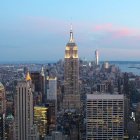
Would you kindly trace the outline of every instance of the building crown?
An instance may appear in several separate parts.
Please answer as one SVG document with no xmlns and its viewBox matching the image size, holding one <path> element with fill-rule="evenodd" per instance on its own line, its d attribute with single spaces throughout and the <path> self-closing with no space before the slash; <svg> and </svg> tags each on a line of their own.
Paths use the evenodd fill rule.
<svg viewBox="0 0 140 140">
<path fill-rule="evenodd" d="M 31 78 L 28 70 L 26 77 L 26 81 L 31 81 Z"/>
</svg>

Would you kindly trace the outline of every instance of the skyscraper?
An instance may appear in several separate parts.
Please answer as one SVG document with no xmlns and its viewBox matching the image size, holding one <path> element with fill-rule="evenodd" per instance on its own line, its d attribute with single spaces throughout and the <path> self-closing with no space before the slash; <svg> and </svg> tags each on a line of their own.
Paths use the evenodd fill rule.
<svg viewBox="0 0 140 140">
<path fill-rule="evenodd" d="M 80 102 L 79 85 L 79 63 L 78 52 L 78 48 L 75 42 L 74 41 L 72 28 L 71 26 L 70 35 L 70 39 L 66 46 L 65 50 L 65 54 L 64 71 L 64 89 L 63 104 L 63 108 L 66 109 L 79 109 L 80 107 Z"/>
<path fill-rule="evenodd" d="M 124 132 L 124 96 L 119 94 L 100 94 L 94 93 L 96 94 L 87 94 L 86 105 L 86 140 L 93 140 L 91 139 L 100 140 L 122 140 L 123 138 Z"/>
<path fill-rule="evenodd" d="M 5 140 L 5 120 L 6 106 L 6 100 L 5 93 L 5 89 L 2 83 L 0 81 L 0 140 L 3 139 L 1 140 Z"/>
<path fill-rule="evenodd" d="M 95 52 L 95 63 L 98 67 L 99 63 L 99 54 L 97 49 Z"/>
<path fill-rule="evenodd" d="M 13 139 L 18 140 L 36 140 L 38 139 L 37 134 L 37 129 L 33 124 L 33 99 L 31 78 L 29 73 L 28 71 L 26 78 L 26 80 L 19 81 L 17 84 L 16 88 L 15 105 L 15 138 Z"/>
<path fill-rule="evenodd" d="M 49 129 L 49 133 L 51 129 L 49 128 L 55 129 L 56 124 L 57 112 L 57 79 L 56 77 L 52 77 L 48 76 L 47 79 L 48 87 L 47 92 L 47 96 L 48 110 L 48 117 Z"/>
<path fill-rule="evenodd" d="M 38 104 L 45 103 L 46 99 L 45 101 L 46 96 L 45 91 L 45 76 L 44 69 L 42 66 L 41 71 L 41 72 L 36 71 L 32 71 L 31 74 L 32 84 L 33 82 L 35 90 L 34 99 L 34 104 Z"/>
<path fill-rule="evenodd" d="M 46 98 L 45 93 L 46 95 L 45 90 L 45 77 L 44 68 L 42 66 L 40 76 L 40 86 L 41 90 L 40 88 L 42 95 L 42 103 L 45 103 L 46 100 L 44 99 Z"/>
<path fill-rule="evenodd" d="M 49 75 L 47 79 L 48 81 L 47 97 L 47 100 L 52 100 L 57 101 L 57 78 L 56 77 L 52 78 L 54 77 L 49 77 Z"/>
</svg>

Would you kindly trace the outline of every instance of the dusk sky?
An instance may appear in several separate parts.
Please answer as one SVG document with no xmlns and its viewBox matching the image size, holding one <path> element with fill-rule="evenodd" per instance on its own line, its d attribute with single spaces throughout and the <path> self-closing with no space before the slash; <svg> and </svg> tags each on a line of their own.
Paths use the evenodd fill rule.
<svg viewBox="0 0 140 140">
<path fill-rule="evenodd" d="M 78 46 L 79 52 L 79 57 L 82 58 L 86 57 L 88 61 L 89 60 L 94 60 L 94 52 L 97 48 L 99 50 L 100 60 L 105 61 L 118 60 L 122 60 L 131 61 L 140 60 L 140 0 L 25 0 L 21 1 L 17 0 L 4 0 L 0 2 L 0 61 L 49 61 L 49 60 L 53 61 L 65 58 L 64 57 L 64 53 L 66 44 L 69 40 L 70 25 L 72 22 L 75 41 Z"/>
</svg>

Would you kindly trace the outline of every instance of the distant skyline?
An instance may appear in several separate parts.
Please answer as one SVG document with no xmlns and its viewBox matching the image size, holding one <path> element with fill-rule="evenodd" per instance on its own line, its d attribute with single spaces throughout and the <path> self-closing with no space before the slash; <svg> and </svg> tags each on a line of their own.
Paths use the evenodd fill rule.
<svg viewBox="0 0 140 140">
<path fill-rule="evenodd" d="M 140 19 L 139 17 L 140 13 L 139 4 L 140 6 L 140 1 L 124 0 L 120 1 L 114 0 L 70 0 L 29 0 L 31 1 L 26 0 L 22 1 L 14 0 L 9 0 L 5 1 L 1 1 L 0 4 L 0 57 L 1 55 L 0 61 L 55 61 L 60 59 L 64 59 L 65 44 L 69 41 L 70 25 L 72 22 L 75 41 L 78 46 L 79 54 L 80 59 L 85 57 L 88 60 L 95 60 L 95 50 L 97 49 L 99 52 L 99 60 L 106 61 L 116 60 L 129 61 L 140 61 Z"/>
</svg>

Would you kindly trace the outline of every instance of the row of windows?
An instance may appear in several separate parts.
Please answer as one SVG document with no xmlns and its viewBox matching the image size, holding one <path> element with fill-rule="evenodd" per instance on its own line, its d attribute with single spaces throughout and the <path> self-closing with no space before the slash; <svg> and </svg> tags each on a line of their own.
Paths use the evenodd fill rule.
<svg viewBox="0 0 140 140">
<path fill-rule="evenodd" d="M 87 127 L 87 131 L 92 131 L 90 132 L 94 131 L 92 132 L 97 131 L 101 131 L 99 132 L 108 131 L 113 131 L 122 132 L 123 130 L 123 128 L 121 127 L 116 127 L 118 128 L 113 127 L 103 128 L 105 126 L 101 126 L 96 128 L 94 127 L 95 128 L 91 127 Z"/>
<path fill-rule="evenodd" d="M 95 102 L 123 102 L 123 100 L 121 99 L 117 100 L 119 99 L 111 99 L 113 100 L 109 99 L 102 99 L 104 100 L 96 99 L 92 99 L 94 100 L 89 100 L 86 102 L 91 102 L 89 103 L 93 102 L 97 103 Z"/>
</svg>

